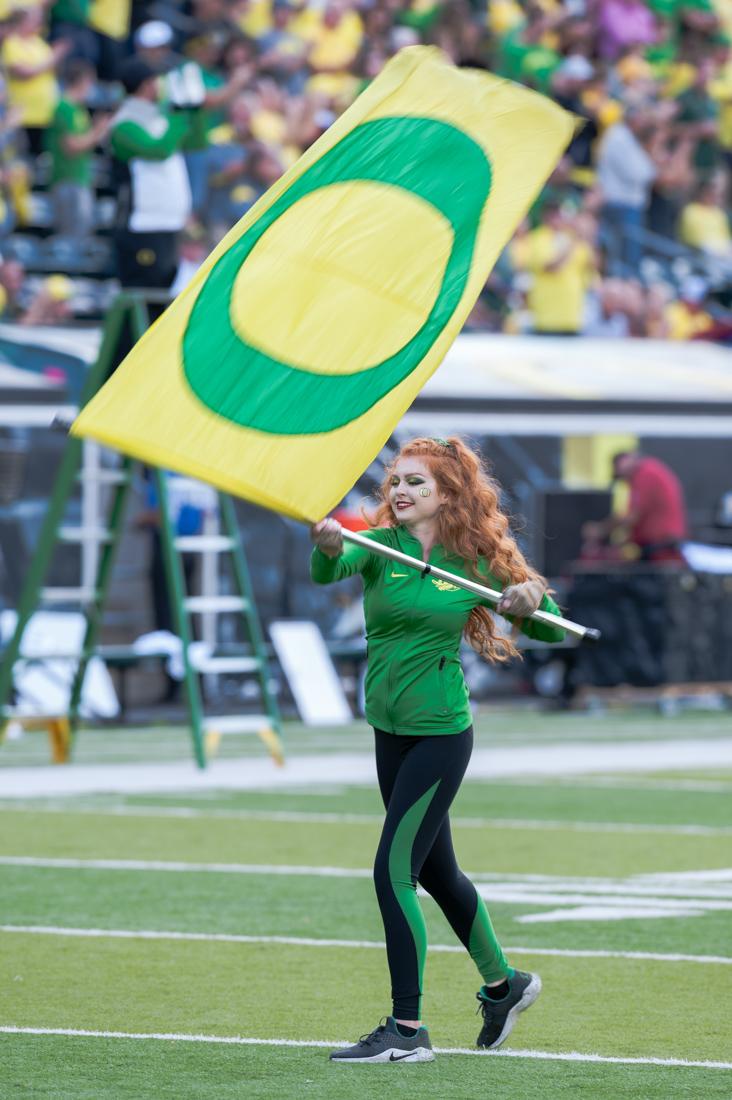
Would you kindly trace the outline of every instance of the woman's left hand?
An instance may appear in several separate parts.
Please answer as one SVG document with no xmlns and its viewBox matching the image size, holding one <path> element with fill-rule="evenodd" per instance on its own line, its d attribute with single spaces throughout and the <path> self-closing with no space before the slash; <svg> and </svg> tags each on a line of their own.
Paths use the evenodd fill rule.
<svg viewBox="0 0 732 1100">
<path fill-rule="evenodd" d="M 507 613 L 516 618 L 522 619 L 529 616 L 539 608 L 546 588 L 541 580 L 528 580 L 506 588 L 497 607 L 498 613 Z"/>
</svg>

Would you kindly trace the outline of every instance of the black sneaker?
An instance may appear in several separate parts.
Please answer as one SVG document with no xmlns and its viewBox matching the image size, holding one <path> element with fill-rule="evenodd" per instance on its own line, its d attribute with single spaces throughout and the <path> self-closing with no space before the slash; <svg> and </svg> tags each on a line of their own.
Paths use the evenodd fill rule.
<svg viewBox="0 0 732 1100">
<path fill-rule="evenodd" d="M 390 1016 L 371 1033 L 360 1038 L 357 1044 L 330 1054 L 330 1060 L 343 1063 L 424 1062 L 433 1061 L 434 1055 L 426 1028 L 421 1026 L 413 1037 L 406 1037 L 400 1033 L 394 1018 Z"/>
<path fill-rule="evenodd" d="M 484 1023 L 477 1040 L 477 1047 L 488 1049 L 496 1049 L 504 1042 L 513 1028 L 519 1013 L 529 1007 L 537 998 L 541 990 L 541 980 L 539 976 L 515 970 L 509 981 L 509 992 L 500 1000 L 494 1000 L 489 997 L 484 985 L 476 995 L 480 1003 Z"/>
</svg>

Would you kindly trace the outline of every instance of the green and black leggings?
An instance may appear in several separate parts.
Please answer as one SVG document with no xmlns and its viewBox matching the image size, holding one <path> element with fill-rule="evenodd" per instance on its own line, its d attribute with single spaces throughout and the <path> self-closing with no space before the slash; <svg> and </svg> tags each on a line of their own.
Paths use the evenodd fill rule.
<svg viewBox="0 0 732 1100">
<path fill-rule="evenodd" d="M 453 850 L 448 811 L 463 778 L 472 752 L 473 731 L 471 726 L 458 735 L 404 737 L 375 729 L 377 775 L 387 814 L 375 861 L 374 881 L 385 930 L 386 947 L 392 985 L 394 1018 L 420 1020 L 424 965 L 427 947 L 426 926 L 416 892 L 417 882 L 436 900 L 457 936 L 470 953 L 485 983 L 498 982 L 511 972 L 494 933 L 485 904 L 468 878 L 460 871 Z"/>
</svg>

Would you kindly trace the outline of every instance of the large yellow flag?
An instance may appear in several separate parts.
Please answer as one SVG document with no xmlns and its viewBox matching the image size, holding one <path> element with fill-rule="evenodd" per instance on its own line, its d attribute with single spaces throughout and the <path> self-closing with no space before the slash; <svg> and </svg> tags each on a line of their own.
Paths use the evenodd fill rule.
<svg viewBox="0 0 732 1100">
<path fill-rule="evenodd" d="M 495 260 L 556 163 L 573 132 L 574 118 L 544 97 L 481 71 L 455 68 L 436 48 L 410 47 L 395 57 L 361 96 L 233 228 L 191 281 L 77 418 L 72 430 L 156 465 L 180 471 L 284 514 L 311 521 L 322 518 L 346 493 L 376 455 L 411 402 L 443 358 L 474 303 Z"/>
</svg>

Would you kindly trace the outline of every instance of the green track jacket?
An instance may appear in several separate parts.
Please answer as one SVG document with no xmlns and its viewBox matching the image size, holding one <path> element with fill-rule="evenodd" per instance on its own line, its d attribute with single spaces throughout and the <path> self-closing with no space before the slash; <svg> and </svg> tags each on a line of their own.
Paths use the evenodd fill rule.
<svg viewBox="0 0 732 1100">
<path fill-rule="evenodd" d="M 463 589 L 347 543 L 341 556 L 331 559 L 315 546 L 311 560 L 311 579 L 323 585 L 362 573 L 368 649 L 368 668 L 366 682 L 366 719 L 375 728 L 396 734 L 412 736 L 458 734 L 473 722 L 459 654 L 461 636 L 472 608 L 479 605 L 494 609 L 492 604 Z M 420 542 L 402 524 L 393 528 L 378 528 L 365 533 L 368 538 L 420 559 L 422 554 Z M 434 546 L 428 563 L 467 578 L 472 576 L 463 559 L 445 554 L 441 546 Z M 564 631 L 526 619 L 521 630 L 530 637 L 556 643 L 564 639 Z M 485 566 L 484 585 L 499 591 L 502 587 Z M 540 608 L 561 615 L 553 600 L 545 594 Z"/>
</svg>

